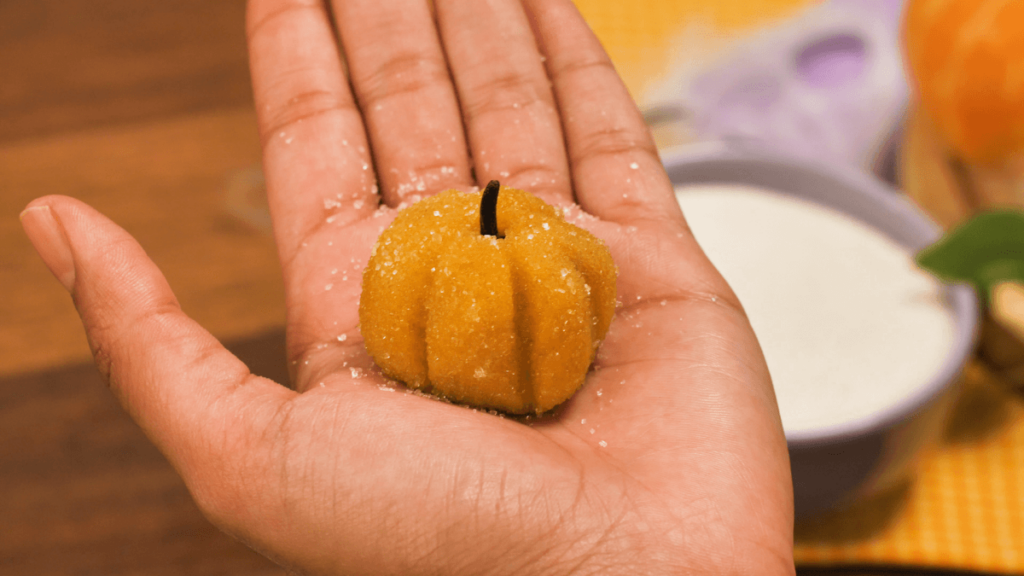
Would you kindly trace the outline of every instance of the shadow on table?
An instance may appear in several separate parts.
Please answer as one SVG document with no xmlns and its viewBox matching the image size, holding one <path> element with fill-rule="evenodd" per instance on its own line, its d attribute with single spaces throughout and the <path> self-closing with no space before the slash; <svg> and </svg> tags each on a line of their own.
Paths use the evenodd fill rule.
<svg viewBox="0 0 1024 576">
<path fill-rule="evenodd" d="M 978 366 L 971 366 L 966 376 L 965 381 L 945 432 L 943 441 L 947 444 L 968 444 L 984 440 L 990 436 L 1001 432 L 1014 416 L 1014 403 L 1018 403 L 1021 399 L 1009 386 Z"/>
<path fill-rule="evenodd" d="M 947 421 L 938 450 L 970 448 L 971 444 L 981 444 L 1002 433 L 1019 416 L 1018 397 L 977 363 L 972 363 L 965 371 L 961 389 Z M 877 537 L 899 520 L 910 498 L 914 485 L 914 479 L 910 478 L 879 495 L 798 523 L 794 530 L 798 545 L 837 545 L 852 544 Z"/>
<path fill-rule="evenodd" d="M 795 528 L 795 538 L 797 543 L 807 545 L 853 542 L 869 539 L 886 529 L 896 519 L 906 503 L 912 488 L 912 482 L 908 480 L 872 498 L 798 522 Z"/>
<path fill-rule="evenodd" d="M 932 568 L 918 568 L 895 566 L 884 566 L 852 565 L 839 567 L 798 567 L 796 576 L 995 576 L 994 574 L 974 571 L 951 570 Z"/>
</svg>

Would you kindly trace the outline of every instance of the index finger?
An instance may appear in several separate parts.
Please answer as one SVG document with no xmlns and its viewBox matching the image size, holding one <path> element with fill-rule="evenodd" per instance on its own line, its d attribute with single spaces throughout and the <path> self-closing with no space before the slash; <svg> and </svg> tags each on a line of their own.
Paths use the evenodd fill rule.
<svg viewBox="0 0 1024 576">
<path fill-rule="evenodd" d="M 670 217 L 681 219 L 681 214 L 648 127 L 601 45 L 570 0 L 523 0 L 546 63 L 561 113 L 577 201 L 584 210 L 602 219 L 625 224 L 635 220 L 658 220 Z"/>
<path fill-rule="evenodd" d="M 326 225 L 341 226 L 368 216 L 379 205 L 374 172 L 361 116 L 348 85 L 340 53 L 323 0 L 249 0 L 247 16 L 247 27 L 253 90 L 262 142 L 268 198 L 281 259 L 286 268 L 307 239 Z"/>
</svg>

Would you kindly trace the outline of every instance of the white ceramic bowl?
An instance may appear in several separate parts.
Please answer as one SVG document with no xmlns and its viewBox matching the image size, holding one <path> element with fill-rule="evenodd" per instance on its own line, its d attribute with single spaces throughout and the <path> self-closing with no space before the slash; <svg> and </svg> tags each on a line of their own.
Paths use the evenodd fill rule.
<svg viewBox="0 0 1024 576">
<path fill-rule="evenodd" d="M 911 478 L 917 457 L 922 449 L 938 440 L 957 392 L 956 382 L 974 347 L 978 323 L 978 302 L 974 291 L 965 285 L 945 286 L 945 294 L 954 318 L 955 342 L 944 364 L 937 368 L 935 377 L 904 401 L 849 424 L 787 433 L 794 487 L 796 515 L 800 519 L 889 490 Z M 825 166 L 802 160 L 710 146 L 667 151 L 662 158 L 670 179 L 677 186 L 689 184 L 739 184 L 771 189 L 838 210 L 869 225 L 914 253 L 940 237 L 941 229 L 897 191 L 869 175 L 840 167 Z"/>
</svg>

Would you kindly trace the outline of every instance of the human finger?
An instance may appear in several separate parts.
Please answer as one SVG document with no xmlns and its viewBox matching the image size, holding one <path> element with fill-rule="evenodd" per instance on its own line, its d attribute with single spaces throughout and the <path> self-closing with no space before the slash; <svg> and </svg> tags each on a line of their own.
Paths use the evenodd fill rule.
<svg viewBox="0 0 1024 576">
<path fill-rule="evenodd" d="M 488 2 L 468 2 L 457 0 L 438 0 L 437 7 L 439 26 L 461 103 L 478 183 L 499 180 L 504 185 L 527 190 L 551 203 L 564 205 L 572 202 L 572 191 L 558 111 L 534 36 L 519 0 L 496 0 Z"/>
<path fill-rule="evenodd" d="M 669 217 L 681 220 L 680 212 L 650 133 L 633 101 L 601 45 L 570 0 L 523 0 L 542 53 L 546 55 L 546 65 L 560 109 L 577 201 L 587 212 L 606 220 L 624 224 L 638 220 L 658 220 Z"/>
<path fill-rule="evenodd" d="M 379 204 L 371 159 L 361 115 L 350 91 L 328 13 L 321 0 L 249 0 L 247 15 L 247 29 L 254 96 L 263 148 L 263 165 L 276 239 L 287 277 L 289 264 L 312 235 L 328 226 L 343 226 L 369 215 Z"/>
<path fill-rule="evenodd" d="M 201 507 L 208 512 L 225 496 L 218 488 L 232 484 L 222 477 L 229 453 L 237 450 L 247 431 L 261 429 L 295 393 L 269 380 L 252 375 L 242 362 L 227 351 L 215 338 L 182 312 L 166 280 L 136 241 L 127 232 L 85 204 L 70 198 L 51 195 L 32 202 L 21 215 L 24 229 L 44 261 L 73 296 L 98 367 L 117 399 L 179 472 Z"/>
<path fill-rule="evenodd" d="M 392 207 L 408 199 L 451 188 L 471 186 L 470 166 L 458 103 L 438 37 L 428 0 L 332 0 L 340 37 L 349 66 L 352 83 L 366 122 L 385 201 Z"/>
</svg>

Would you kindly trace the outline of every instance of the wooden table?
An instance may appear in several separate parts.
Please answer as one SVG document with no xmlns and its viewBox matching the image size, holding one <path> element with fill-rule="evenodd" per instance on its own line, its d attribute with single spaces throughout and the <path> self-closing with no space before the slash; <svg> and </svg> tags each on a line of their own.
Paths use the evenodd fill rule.
<svg viewBox="0 0 1024 576">
<path fill-rule="evenodd" d="M 248 79 L 244 32 L 244 0 L 5 0 L 0 3 L 0 507 L 0 575 L 224 574 L 277 575 L 285 572 L 218 531 L 201 516 L 177 475 L 114 401 L 97 376 L 72 301 L 45 269 L 20 229 L 17 214 L 33 198 L 54 192 L 86 200 L 130 231 L 164 271 L 187 312 L 228 343 L 260 373 L 284 380 L 282 285 L 271 238 L 228 215 L 224 190 L 234 174 L 259 165 L 260 151 Z"/>
<path fill-rule="evenodd" d="M 271 238 L 231 216 L 224 206 L 230 179 L 259 165 L 260 153 L 248 79 L 244 34 L 244 0 L 2 0 L 0 10 L 0 574 L 23 575 L 278 575 L 284 571 L 221 533 L 202 518 L 177 475 L 118 406 L 98 378 L 70 298 L 45 269 L 22 232 L 16 215 L 32 198 L 55 192 L 86 200 L 132 233 L 166 274 L 185 311 L 223 340 L 258 373 L 282 381 L 287 378 L 283 358 L 283 291 Z"/>
</svg>

